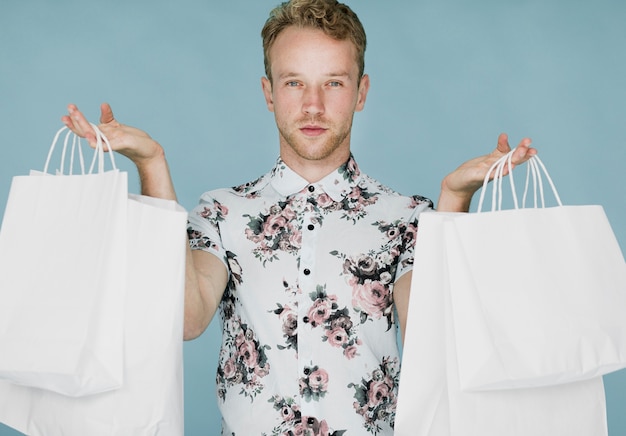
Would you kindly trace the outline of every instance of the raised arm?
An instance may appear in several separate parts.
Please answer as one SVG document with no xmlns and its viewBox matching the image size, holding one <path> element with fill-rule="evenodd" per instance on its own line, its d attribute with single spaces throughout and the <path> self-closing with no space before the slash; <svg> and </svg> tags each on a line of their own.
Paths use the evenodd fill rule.
<svg viewBox="0 0 626 436">
<path fill-rule="evenodd" d="M 137 168 L 141 183 L 141 191 L 143 195 L 172 200 L 176 200 L 176 195 L 164 151 L 162 146 L 143 131 L 120 123 L 115 119 L 110 105 L 104 102 L 101 106 L 101 115 L 99 128 L 109 141 L 112 149 L 129 158 Z M 192 339 L 200 335 L 207 327 L 216 311 L 227 283 L 227 271 L 223 263 L 212 254 L 195 250 L 193 252 L 187 246 L 186 267 L 184 340 Z M 96 142 L 95 132 L 88 121 L 75 105 L 71 104 L 68 107 L 68 115 L 62 116 L 62 122 L 75 133 L 85 138 L 93 147 Z"/>
<path fill-rule="evenodd" d="M 468 212 L 473 194 L 482 186 L 486 174 L 492 164 L 511 150 L 508 141 L 508 136 L 504 133 L 499 135 L 496 149 L 489 154 L 472 159 L 464 163 L 444 178 L 441 184 L 441 191 L 437 207 L 437 211 L 452 212 Z M 408 311 L 410 288 L 412 273 L 410 272 L 398 279 L 394 285 L 394 302 L 396 306 L 403 342 L 404 340 L 406 323 Z M 530 146 L 531 142 L 530 138 L 523 138 L 517 147 L 512 160 L 513 165 L 518 165 L 526 161 L 538 151 Z M 508 168 L 505 168 L 504 174 L 508 174 Z"/>
<path fill-rule="evenodd" d="M 491 165 L 511 150 L 508 141 L 508 136 L 504 133 L 499 135 L 496 149 L 489 154 L 472 159 L 464 163 L 451 173 L 444 178 L 441 184 L 441 189 L 437 207 L 437 211 L 452 212 L 467 212 L 470 206 L 471 200 L 475 192 L 482 186 L 484 178 Z M 529 138 L 525 138 L 520 141 L 512 158 L 513 165 L 518 165 L 528 160 L 532 155 L 536 154 L 536 150 L 530 147 L 531 141 Z M 507 174 L 508 170 L 507 168 L 503 174 Z"/>
<path fill-rule="evenodd" d="M 149 196 L 166 199 L 176 200 L 176 195 L 163 149 L 160 144 L 153 139 L 145 132 L 135 128 L 121 124 L 115 119 L 110 104 L 104 103 L 101 106 L 100 129 L 108 139 L 113 150 L 127 157 L 136 165 L 141 183 L 142 194 Z M 62 117 L 63 123 L 76 133 L 86 138 L 93 147 L 96 141 L 95 135 L 91 126 L 84 116 L 75 105 L 71 104 L 68 107 L 68 115 Z"/>
</svg>

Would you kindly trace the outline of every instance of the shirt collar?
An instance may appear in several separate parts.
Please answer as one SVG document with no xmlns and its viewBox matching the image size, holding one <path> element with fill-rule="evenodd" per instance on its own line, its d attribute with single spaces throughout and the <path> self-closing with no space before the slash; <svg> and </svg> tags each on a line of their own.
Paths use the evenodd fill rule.
<svg viewBox="0 0 626 436">
<path fill-rule="evenodd" d="M 277 163 L 270 173 L 270 182 L 272 186 L 277 192 L 286 197 L 298 193 L 308 186 L 313 185 L 316 189 L 320 189 L 327 194 L 335 201 L 341 201 L 345 196 L 349 194 L 358 183 L 361 177 L 361 173 L 354 158 L 351 154 L 348 161 L 326 176 L 319 181 L 311 184 L 286 165 L 282 159 L 278 158 Z"/>
</svg>

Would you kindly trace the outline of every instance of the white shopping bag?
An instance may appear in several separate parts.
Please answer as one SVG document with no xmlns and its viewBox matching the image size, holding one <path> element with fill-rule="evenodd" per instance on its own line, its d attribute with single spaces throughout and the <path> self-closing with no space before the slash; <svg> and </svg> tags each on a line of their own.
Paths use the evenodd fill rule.
<svg viewBox="0 0 626 436">
<path fill-rule="evenodd" d="M 80 398 L 72 398 L 52 392 L 0 382 L 0 421 L 26 434 L 33 436 L 101 436 L 122 435 L 145 436 L 180 436 L 184 435 L 182 354 L 185 256 L 187 213 L 174 202 L 147 197 L 131 195 L 128 201 L 128 272 L 125 278 L 128 287 L 124 326 L 124 385 L 120 389 Z"/>
<path fill-rule="evenodd" d="M 445 242 L 444 228 L 447 223 L 462 215 L 431 212 L 420 215 L 418 236 L 416 240 L 414 266 L 402 362 L 402 366 L 394 434 L 403 436 L 607 436 L 607 430 L 604 389 L 601 377 L 554 386 L 481 392 L 464 392 L 460 386 L 456 352 L 460 339 L 455 336 L 454 322 L 450 299 L 449 278 L 455 275 L 455 270 L 449 270 L 447 260 L 449 256 Z"/>
<path fill-rule="evenodd" d="M 450 271 L 450 293 L 457 348 L 460 383 L 463 389 L 479 390 L 551 385 L 593 378 L 626 367 L 626 264 L 602 206 L 562 206 L 553 184 L 538 157 L 533 157 L 529 163 L 533 180 L 539 182 L 542 167 L 560 206 L 544 208 L 543 191 L 541 183 L 535 207 L 457 215 L 446 223 L 445 240 L 448 252 L 447 260 Z M 493 167 L 497 175 L 510 158 L 510 154 Z M 493 186 L 502 193 L 501 177 L 496 176 Z"/>
<path fill-rule="evenodd" d="M 426 212 L 419 215 L 418 234 L 415 247 L 409 306 L 402 355 L 402 368 L 398 396 L 395 424 L 395 434 L 405 436 L 451 436 L 446 361 L 446 327 L 444 291 L 445 275 L 445 251 L 443 241 L 443 220 L 448 214 L 437 212 Z"/>
<path fill-rule="evenodd" d="M 91 169 L 86 173 L 82 159 L 80 175 L 63 174 L 67 146 L 70 135 L 66 136 L 61 167 L 56 176 L 47 173 L 54 146 L 63 128 L 53 141 L 43 173 L 34 172 L 28 176 L 17 176 L 13 179 L 0 233 L 0 360 L 0 378 L 20 384 L 42 388 L 73 396 L 86 395 L 118 388 L 123 383 L 122 364 L 123 305 L 125 295 L 127 174 L 117 170 L 111 153 L 112 170 L 105 171 L 102 138 L 100 134 Z M 93 170 L 96 161 L 99 169 Z"/>
</svg>

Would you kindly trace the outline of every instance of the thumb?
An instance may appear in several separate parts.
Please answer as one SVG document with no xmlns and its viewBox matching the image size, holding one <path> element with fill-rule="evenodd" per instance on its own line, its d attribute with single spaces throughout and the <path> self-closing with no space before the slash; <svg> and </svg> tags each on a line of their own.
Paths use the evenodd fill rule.
<svg viewBox="0 0 626 436">
<path fill-rule="evenodd" d="M 111 107 L 108 103 L 102 103 L 100 107 L 101 111 L 100 122 L 103 124 L 107 124 L 111 123 L 115 121 L 113 113 Z"/>
<path fill-rule="evenodd" d="M 508 153 L 511 149 L 508 140 L 508 135 L 505 133 L 501 133 L 498 138 L 497 145 L 497 151 L 504 154 Z"/>
</svg>

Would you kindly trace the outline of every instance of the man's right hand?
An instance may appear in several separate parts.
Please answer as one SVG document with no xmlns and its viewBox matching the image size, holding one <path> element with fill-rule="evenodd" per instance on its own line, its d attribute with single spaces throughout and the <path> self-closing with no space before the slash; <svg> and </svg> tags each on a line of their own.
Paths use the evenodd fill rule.
<svg viewBox="0 0 626 436">
<path fill-rule="evenodd" d="M 136 165 L 141 181 L 141 190 L 144 195 L 167 199 L 177 200 L 162 146 L 142 130 L 119 123 L 114 117 L 110 104 L 102 103 L 101 108 L 100 124 L 98 127 L 107 138 L 112 149 L 127 157 Z M 95 132 L 86 118 L 74 104 L 69 104 L 68 109 L 68 114 L 61 118 L 62 122 L 74 133 L 86 139 L 93 148 L 96 143 Z"/>
<path fill-rule="evenodd" d="M 129 158 L 139 167 L 153 159 L 159 159 L 163 157 L 163 152 L 162 147 L 145 132 L 135 128 L 121 124 L 115 119 L 111 108 L 108 103 L 103 103 L 100 108 L 101 112 L 99 128 L 106 137 L 114 150 Z M 76 134 L 86 139 L 92 147 L 96 145 L 96 140 L 95 133 L 90 124 L 74 103 L 68 106 L 68 115 L 62 117 L 62 122 Z"/>
</svg>

